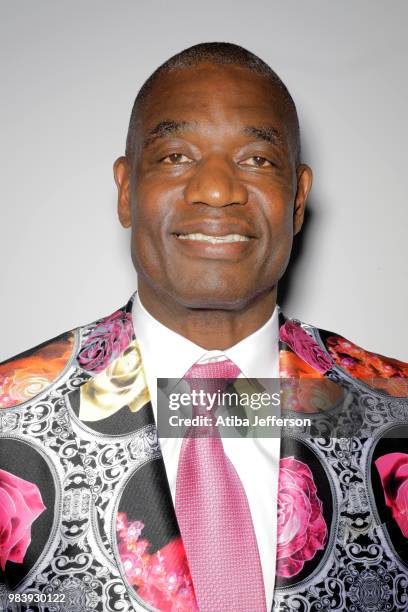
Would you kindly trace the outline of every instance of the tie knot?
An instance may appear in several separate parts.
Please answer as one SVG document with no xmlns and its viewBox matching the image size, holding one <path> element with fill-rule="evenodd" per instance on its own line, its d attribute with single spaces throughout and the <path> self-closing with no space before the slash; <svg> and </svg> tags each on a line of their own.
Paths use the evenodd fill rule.
<svg viewBox="0 0 408 612">
<path fill-rule="evenodd" d="M 191 379 L 216 379 L 235 380 L 241 371 L 238 366 L 228 359 L 225 359 L 221 361 L 215 361 L 204 363 L 196 363 L 188 370 L 184 376 L 184 379 L 190 380 Z"/>
<path fill-rule="evenodd" d="M 225 359 L 221 361 L 215 361 L 204 363 L 195 363 L 186 373 L 183 378 L 188 381 L 191 391 L 202 392 L 206 394 L 206 399 L 204 399 L 200 405 L 200 409 L 206 409 L 208 402 L 208 394 L 213 394 L 224 391 L 228 383 L 234 381 L 240 373 L 240 369 L 230 359 Z M 212 411 L 217 407 L 214 401 Z"/>
</svg>

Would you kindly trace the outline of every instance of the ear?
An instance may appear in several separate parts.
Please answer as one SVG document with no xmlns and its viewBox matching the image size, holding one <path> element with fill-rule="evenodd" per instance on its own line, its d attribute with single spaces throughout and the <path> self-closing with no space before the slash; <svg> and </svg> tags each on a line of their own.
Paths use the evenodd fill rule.
<svg viewBox="0 0 408 612">
<path fill-rule="evenodd" d="M 303 224 L 306 202 L 309 193 L 312 185 L 313 176 L 311 168 L 305 164 L 300 164 L 298 167 L 296 172 L 297 176 L 297 190 L 295 198 L 294 209 L 293 226 L 295 235 L 300 231 Z"/>
<path fill-rule="evenodd" d="M 115 161 L 113 168 L 115 182 L 118 189 L 118 214 L 120 222 L 125 229 L 131 226 L 131 214 L 130 191 L 130 165 L 128 160 L 126 157 L 122 156 Z"/>
</svg>

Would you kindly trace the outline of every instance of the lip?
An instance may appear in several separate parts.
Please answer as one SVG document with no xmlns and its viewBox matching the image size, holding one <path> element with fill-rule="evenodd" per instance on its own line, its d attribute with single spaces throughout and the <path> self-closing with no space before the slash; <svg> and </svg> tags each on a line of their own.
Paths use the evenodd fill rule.
<svg viewBox="0 0 408 612">
<path fill-rule="evenodd" d="M 203 234 L 214 237 L 220 237 L 232 234 L 238 234 L 251 239 L 256 239 L 257 237 L 253 229 L 244 223 L 236 221 L 223 221 L 213 219 L 215 220 L 204 220 L 182 224 L 170 233 L 177 237 L 178 235 L 199 234 Z"/>
<path fill-rule="evenodd" d="M 220 260 L 239 261 L 248 256 L 248 254 L 253 248 L 256 243 L 253 239 L 246 241 L 210 243 L 206 241 L 196 240 L 181 240 L 174 234 L 173 238 L 178 251 L 189 258 L 209 259 Z"/>
<path fill-rule="evenodd" d="M 254 247 L 257 242 L 253 230 L 242 224 L 234 223 L 226 223 L 213 222 L 209 223 L 205 222 L 180 226 L 176 231 L 172 232 L 172 236 L 179 252 L 190 258 L 209 259 L 234 262 L 237 262 L 247 257 Z M 218 236 L 225 236 L 231 234 L 239 234 L 245 236 L 250 239 L 245 241 L 225 242 L 219 242 L 213 243 L 203 240 L 178 239 L 178 235 L 199 234 L 197 233 L 215 237 Z"/>
</svg>

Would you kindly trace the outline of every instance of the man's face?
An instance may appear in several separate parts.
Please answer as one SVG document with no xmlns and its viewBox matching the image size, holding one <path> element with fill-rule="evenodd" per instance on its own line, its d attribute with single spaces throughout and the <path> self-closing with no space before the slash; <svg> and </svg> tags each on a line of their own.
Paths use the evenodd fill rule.
<svg viewBox="0 0 408 612">
<path fill-rule="evenodd" d="M 124 226 L 132 225 L 132 257 L 139 276 L 139 282 L 187 307 L 200 308 L 242 309 L 260 294 L 273 288 L 284 272 L 289 259 L 293 236 L 301 227 L 305 202 L 311 183 L 311 170 L 304 165 L 296 169 L 290 113 L 280 93 L 267 78 L 237 66 L 201 64 L 194 67 L 174 71 L 160 77 L 140 110 L 137 132 L 137 149 L 133 160 L 121 158 L 115 164 L 116 179 L 120 190 L 119 215 Z"/>
</svg>

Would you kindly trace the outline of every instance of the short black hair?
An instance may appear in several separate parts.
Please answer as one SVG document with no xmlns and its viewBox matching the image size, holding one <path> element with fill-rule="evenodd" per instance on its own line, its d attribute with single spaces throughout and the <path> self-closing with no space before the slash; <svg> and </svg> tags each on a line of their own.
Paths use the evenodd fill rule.
<svg viewBox="0 0 408 612">
<path fill-rule="evenodd" d="M 228 64 L 235 65 L 249 69 L 270 79 L 272 83 L 281 92 L 283 100 L 287 105 L 292 117 L 294 142 L 294 151 L 296 165 L 300 160 L 300 133 L 298 116 L 296 106 L 289 90 L 277 74 L 269 65 L 256 55 L 248 50 L 236 44 L 225 42 L 207 42 L 197 44 L 185 49 L 171 57 L 157 68 L 144 83 L 137 94 L 132 110 L 129 125 L 126 144 L 126 155 L 131 156 L 135 150 L 135 136 L 138 111 L 142 103 L 146 100 L 154 85 L 160 76 L 174 70 L 187 68 L 205 62 L 222 65 Z"/>
</svg>

